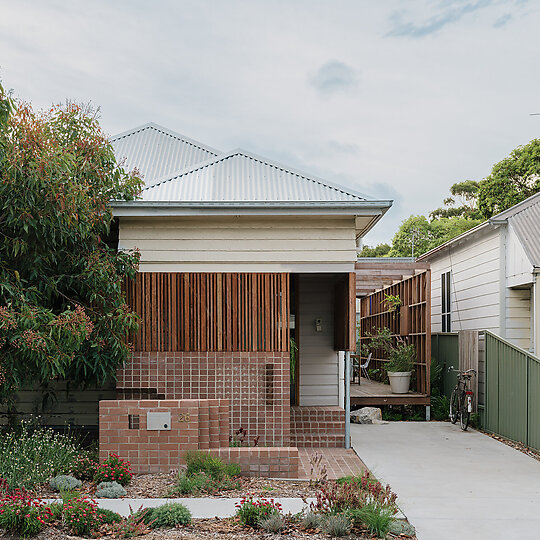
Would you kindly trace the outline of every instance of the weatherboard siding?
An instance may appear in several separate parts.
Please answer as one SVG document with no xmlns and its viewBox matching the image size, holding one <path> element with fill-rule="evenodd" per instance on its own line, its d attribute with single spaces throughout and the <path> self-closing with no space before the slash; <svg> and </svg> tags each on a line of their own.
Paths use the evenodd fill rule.
<svg viewBox="0 0 540 540">
<path fill-rule="evenodd" d="M 352 271 L 356 259 L 355 226 L 354 217 L 267 217 L 231 216 L 232 217 L 144 218 L 120 218 L 119 249 L 139 249 L 141 253 L 140 271 L 164 272 L 169 271 L 210 272 L 256 272 L 311 271 L 315 272 L 334 271 L 339 272 Z"/>
<path fill-rule="evenodd" d="M 470 238 L 466 243 L 461 244 L 430 258 L 432 282 L 432 332 L 442 332 L 441 309 L 441 274 L 451 270 L 451 331 L 483 329 L 499 332 L 499 304 L 500 296 L 499 277 L 500 273 L 499 240 L 499 234 L 497 230 L 490 230 L 478 236 Z"/>
<path fill-rule="evenodd" d="M 331 276 L 312 276 L 300 275 L 298 289 L 299 299 L 298 327 L 299 335 L 299 388 L 300 406 L 315 406 L 338 405 L 339 383 L 338 353 L 334 349 L 334 288 L 335 278 Z M 322 319 L 322 332 L 316 332 L 315 322 L 318 318 Z"/>
<path fill-rule="evenodd" d="M 531 340 L 531 288 L 527 287 L 522 289 L 506 289 L 506 338 L 513 344 L 526 350 L 529 350 L 533 344 Z"/>
</svg>

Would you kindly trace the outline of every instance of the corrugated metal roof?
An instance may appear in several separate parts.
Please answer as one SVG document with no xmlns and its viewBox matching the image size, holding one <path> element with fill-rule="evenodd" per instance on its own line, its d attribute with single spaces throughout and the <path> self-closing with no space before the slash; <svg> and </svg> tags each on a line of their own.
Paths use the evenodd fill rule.
<svg viewBox="0 0 540 540">
<path fill-rule="evenodd" d="M 504 211 L 475 227 L 420 256 L 417 260 L 429 259 L 433 255 L 444 250 L 448 247 L 462 241 L 483 230 L 489 229 L 490 225 L 495 226 L 510 223 L 517 235 L 531 263 L 535 267 L 540 267 L 540 193 L 538 193 Z"/>
<path fill-rule="evenodd" d="M 198 142 L 153 123 L 150 123 L 115 136 L 110 139 L 118 162 L 125 158 L 125 168 L 129 170 L 136 168 L 140 171 L 147 186 L 151 185 L 157 180 L 164 177 L 168 177 L 196 164 L 203 162 L 220 154 L 221 152 Z"/>
<path fill-rule="evenodd" d="M 529 202 L 522 209 L 518 209 L 515 213 L 508 215 L 507 219 L 513 228 L 521 242 L 526 253 L 531 263 L 535 267 L 540 267 L 540 194 L 537 194 L 523 202 Z"/>
<path fill-rule="evenodd" d="M 169 178 L 160 180 L 153 185 L 144 189 L 141 195 L 143 201 L 179 201 L 216 202 L 220 201 L 251 202 L 296 202 L 365 201 L 366 197 L 359 193 L 257 156 L 242 150 L 235 150 L 186 170 Z"/>
</svg>

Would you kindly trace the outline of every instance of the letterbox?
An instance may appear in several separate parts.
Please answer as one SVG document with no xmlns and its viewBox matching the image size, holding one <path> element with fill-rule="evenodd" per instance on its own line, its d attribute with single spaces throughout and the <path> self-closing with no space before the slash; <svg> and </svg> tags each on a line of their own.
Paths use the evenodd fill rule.
<svg viewBox="0 0 540 540">
<path fill-rule="evenodd" d="M 171 430 L 171 412 L 147 412 L 147 430 Z"/>
</svg>

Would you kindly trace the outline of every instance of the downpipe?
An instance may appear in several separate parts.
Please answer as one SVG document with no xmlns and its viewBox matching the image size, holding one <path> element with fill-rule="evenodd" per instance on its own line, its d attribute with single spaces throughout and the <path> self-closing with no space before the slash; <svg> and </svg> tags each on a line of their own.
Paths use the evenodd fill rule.
<svg viewBox="0 0 540 540">
<path fill-rule="evenodd" d="M 351 447 L 350 442 L 350 385 L 351 363 L 351 356 L 350 352 L 346 351 L 345 354 L 345 379 L 344 383 L 345 389 L 344 396 L 345 404 L 344 402 L 345 414 L 345 448 L 348 449 Z"/>
</svg>

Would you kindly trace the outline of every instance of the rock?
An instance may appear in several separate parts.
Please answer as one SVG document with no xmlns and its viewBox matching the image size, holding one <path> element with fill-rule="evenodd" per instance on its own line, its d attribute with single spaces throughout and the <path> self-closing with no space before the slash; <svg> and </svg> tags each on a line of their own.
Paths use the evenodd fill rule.
<svg viewBox="0 0 540 540">
<path fill-rule="evenodd" d="M 402 519 L 393 519 L 390 524 L 389 532 L 395 535 L 400 535 L 415 536 L 415 528 L 410 524 L 406 521 Z"/>
<path fill-rule="evenodd" d="M 386 424 L 389 423 L 382 420 L 382 414 L 380 408 L 370 407 L 364 407 L 360 409 L 352 412 L 351 412 L 350 416 L 351 422 L 361 424 Z"/>
</svg>

